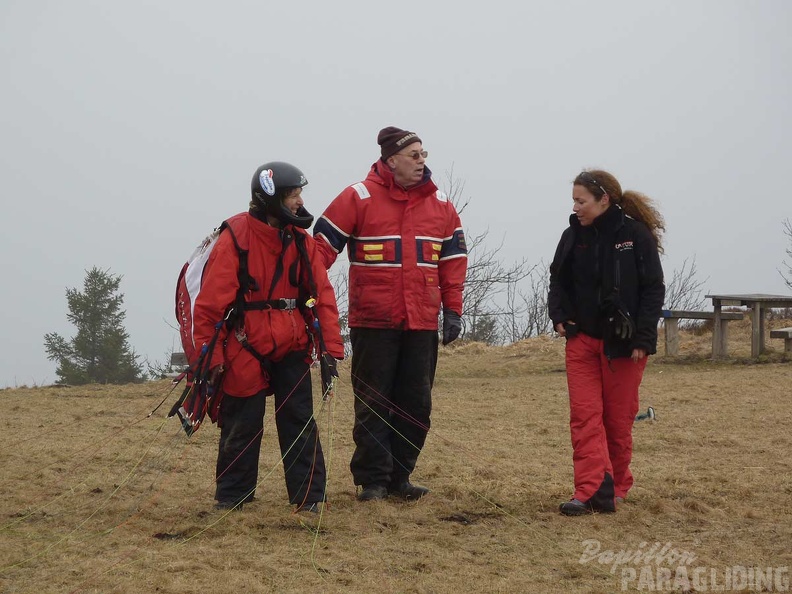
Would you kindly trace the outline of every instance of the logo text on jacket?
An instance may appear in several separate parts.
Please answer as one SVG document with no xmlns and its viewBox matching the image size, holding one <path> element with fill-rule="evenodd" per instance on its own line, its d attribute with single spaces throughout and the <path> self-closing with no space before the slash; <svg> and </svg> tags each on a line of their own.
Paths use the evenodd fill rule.
<svg viewBox="0 0 792 594">
<path fill-rule="evenodd" d="M 623 251 L 632 250 L 634 242 L 632 241 L 623 241 L 625 242 L 617 243 L 613 247 L 618 251 Z"/>
</svg>

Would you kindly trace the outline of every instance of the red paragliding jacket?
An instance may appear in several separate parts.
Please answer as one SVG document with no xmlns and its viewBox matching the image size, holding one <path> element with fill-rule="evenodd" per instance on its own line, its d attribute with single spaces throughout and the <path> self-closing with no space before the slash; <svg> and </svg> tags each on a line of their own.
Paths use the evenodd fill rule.
<svg viewBox="0 0 792 594">
<path fill-rule="evenodd" d="M 327 208 L 314 227 L 314 235 L 328 269 L 346 245 L 350 262 L 349 295 L 349 327 L 394 328 L 409 330 L 437 330 L 440 306 L 462 315 L 463 291 L 467 262 L 467 251 L 460 219 L 453 205 L 431 180 L 431 172 L 425 168 L 423 181 L 407 190 L 397 184 L 390 169 L 380 160 L 372 166 L 366 180 L 346 188 Z"/>
<path fill-rule="evenodd" d="M 344 358 L 344 350 L 339 327 L 339 317 L 333 289 L 318 251 L 316 241 L 302 229 L 287 225 L 282 231 L 272 227 L 246 213 L 240 213 L 226 221 L 234 234 L 222 232 L 206 263 L 200 290 L 194 301 L 192 317 L 193 343 L 198 346 L 211 343 L 216 326 L 236 299 L 239 287 L 239 254 L 233 240 L 235 236 L 241 249 L 248 250 L 247 265 L 249 274 L 255 282 L 255 288 L 245 294 L 244 333 L 223 328 L 211 355 L 212 366 L 224 364 L 223 392 L 235 396 L 250 396 L 268 387 L 269 377 L 256 356 L 243 346 L 239 336 L 245 337 L 248 345 L 258 354 L 271 361 L 278 361 L 291 352 L 310 351 L 311 342 L 307 325 L 313 322 L 304 304 L 309 297 L 317 299 L 313 309 L 321 327 L 327 353 L 338 359 Z M 294 238 L 298 233 L 304 244 L 316 290 L 315 296 L 311 294 L 307 273 Z M 282 300 L 298 308 L 283 308 L 247 309 L 249 304 Z"/>
</svg>

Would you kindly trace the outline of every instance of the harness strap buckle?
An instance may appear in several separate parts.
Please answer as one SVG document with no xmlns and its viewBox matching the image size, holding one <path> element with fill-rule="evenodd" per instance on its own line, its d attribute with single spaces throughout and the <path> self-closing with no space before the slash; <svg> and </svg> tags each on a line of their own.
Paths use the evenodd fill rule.
<svg viewBox="0 0 792 594">
<path fill-rule="evenodd" d="M 292 310 L 296 309 L 297 305 L 297 300 L 292 298 L 292 299 L 281 298 L 277 300 L 280 305 L 279 309 L 288 310 Z"/>
</svg>

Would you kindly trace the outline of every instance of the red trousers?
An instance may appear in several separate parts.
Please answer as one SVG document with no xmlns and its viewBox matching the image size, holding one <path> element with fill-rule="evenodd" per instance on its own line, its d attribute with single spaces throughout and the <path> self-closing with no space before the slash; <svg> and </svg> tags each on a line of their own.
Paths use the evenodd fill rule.
<svg viewBox="0 0 792 594">
<path fill-rule="evenodd" d="M 574 498 L 584 502 L 591 501 L 595 508 L 611 509 L 614 497 L 625 497 L 633 483 L 633 477 L 629 467 L 632 455 L 632 428 L 639 405 L 639 388 L 647 361 L 647 356 L 635 363 L 631 358 L 615 358 L 608 361 L 603 352 L 603 341 L 580 333 L 566 342 L 566 365 L 570 404 L 570 426 L 572 439 L 575 489 Z"/>
</svg>

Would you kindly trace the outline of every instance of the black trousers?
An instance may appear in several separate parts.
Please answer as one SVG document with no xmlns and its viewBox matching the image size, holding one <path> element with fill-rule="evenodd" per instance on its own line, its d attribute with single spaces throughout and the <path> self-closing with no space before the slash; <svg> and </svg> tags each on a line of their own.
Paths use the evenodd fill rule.
<svg viewBox="0 0 792 594">
<path fill-rule="evenodd" d="M 350 333 L 352 348 L 352 383 L 355 396 L 355 420 L 353 435 L 356 446 L 350 465 L 355 485 L 387 485 L 406 480 L 413 471 L 430 427 L 431 395 L 438 355 L 438 335 L 436 331 L 408 331 L 385 329 L 351 328 Z"/>
<path fill-rule="evenodd" d="M 284 467 L 287 490 L 290 503 L 297 504 L 325 501 L 326 470 L 317 428 L 314 420 L 311 379 L 305 353 L 290 353 L 281 361 L 272 363 L 270 392 L 274 389 L 275 419 Z M 265 390 L 249 397 L 237 397 L 225 395 L 220 405 L 221 431 L 216 469 L 216 500 L 221 501 L 245 502 L 254 498 L 257 483 L 260 450 L 266 401 Z"/>
</svg>

